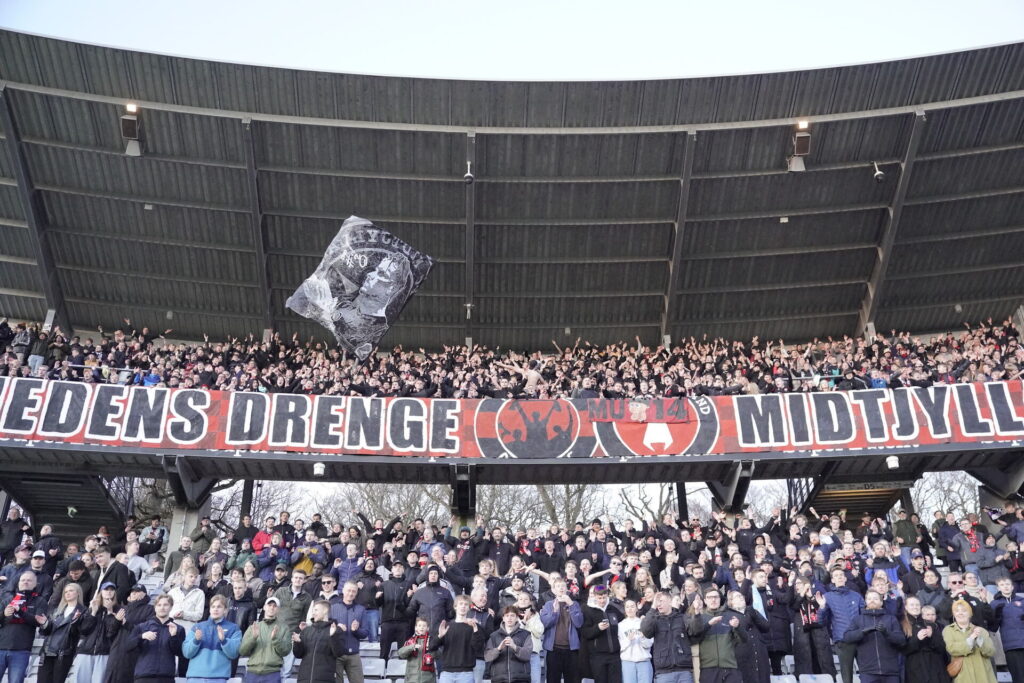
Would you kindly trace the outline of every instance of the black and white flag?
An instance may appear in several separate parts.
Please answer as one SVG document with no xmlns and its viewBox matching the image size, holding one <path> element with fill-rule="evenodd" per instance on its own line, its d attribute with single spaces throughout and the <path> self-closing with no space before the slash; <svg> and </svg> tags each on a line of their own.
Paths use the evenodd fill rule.
<svg viewBox="0 0 1024 683">
<path fill-rule="evenodd" d="M 320 264 L 286 302 L 286 306 L 301 315 L 317 322 L 333 332 L 338 343 L 362 361 L 369 355 L 425 279 L 433 264 L 433 259 L 365 219 L 350 215 L 343 223 L 339 231 L 328 247 Z"/>
</svg>

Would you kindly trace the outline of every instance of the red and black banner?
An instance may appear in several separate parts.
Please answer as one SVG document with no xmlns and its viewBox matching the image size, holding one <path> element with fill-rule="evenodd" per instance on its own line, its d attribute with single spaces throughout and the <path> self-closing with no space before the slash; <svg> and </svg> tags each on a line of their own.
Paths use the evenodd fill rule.
<svg viewBox="0 0 1024 683">
<path fill-rule="evenodd" d="M 194 389 L 140 388 L 0 377 L 0 439 L 39 443 L 176 450 L 237 451 L 441 458 L 534 459 L 765 454 L 879 452 L 904 447 L 992 444 L 1007 447 L 1024 438 L 1024 400 L 1021 381 L 890 390 L 644 400 L 558 400 L 540 401 L 346 397 L 206 391 Z"/>
</svg>

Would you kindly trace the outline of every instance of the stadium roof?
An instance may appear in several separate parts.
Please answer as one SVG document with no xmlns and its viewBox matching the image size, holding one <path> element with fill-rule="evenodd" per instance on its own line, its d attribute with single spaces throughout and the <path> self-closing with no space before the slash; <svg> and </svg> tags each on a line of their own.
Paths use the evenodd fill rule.
<svg viewBox="0 0 1024 683">
<path fill-rule="evenodd" d="M 341 220 L 353 213 L 370 219 L 437 259 L 437 265 L 383 344 L 437 347 L 470 337 L 490 346 L 540 348 L 584 338 L 598 344 L 640 337 L 649 344 L 668 334 L 801 339 L 858 332 L 869 319 L 879 328 L 936 331 L 1014 310 L 1024 292 L 1024 43 L 893 62 L 775 74 L 632 82 L 540 83 L 453 81 L 345 75 L 220 63 L 127 51 L 0 31 L 0 146 L 0 314 L 38 320 L 63 301 L 75 327 L 114 326 L 124 317 L 189 338 L 258 335 L 266 326 L 324 339 L 326 331 L 284 309 L 284 300 L 314 268 Z M 139 104 L 144 138 L 142 157 L 127 157 L 118 122 L 128 101 Z M 811 144 L 804 173 L 786 171 L 797 120 L 810 121 Z M 873 161 L 886 173 L 885 182 L 875 183 Z M 469 160 L 476 183 L 463 183 Z"/>
</svg>

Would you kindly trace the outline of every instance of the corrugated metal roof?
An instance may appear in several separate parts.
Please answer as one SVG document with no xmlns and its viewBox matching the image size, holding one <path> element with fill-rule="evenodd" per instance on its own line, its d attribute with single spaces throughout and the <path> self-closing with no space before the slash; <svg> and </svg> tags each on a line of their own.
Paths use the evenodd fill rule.
<svg viewBox="0 0 1024 683">
<path fill-rule="evenodd" d="M 342 219 L 352 214 L 368 217 L 438 260 L 432 273 L 383 343 L 433 347 L 462 341 L 466 331 L 467 130 L 476 129 L 472 333 L 477 341 L 532 349 L 583 337 L 599 344 L 633 338 L 657 342 L 667 303 L 687 134 L 646 128 L 657 125 L 722 124 L 696 134 L 677 285 L 666 323 L 671 334 L 795 339 L 854 332 L 910 138 L 913 116 L 909 110 L 813 123 L 806 173 L 786 173 L 794 128 L 750 122 L 928 104 L 1024 89 L 1024 44 L 887 63 L 787 73 L 668 81 L 600 83 L 500 83 L 405 79 L 290 71 L 127 52 L 0 31 L 0 70 L 23 143 L 37 203 L 72 319 L 78 325 L 115 324 L 124 316 L 176 329 L 179 336 L 259 334 L 263 326 L 263 281 L 269 280 L 271 316 L 281 330 L 322 339 L 327 331 L 288 312 L 283 301 L 315 267 Z M 1024 244 L 1024 98 L 929 110 L 875 323 L 927 331 L 984 315 L 1006 315 L 1024 296 L 1024 271 L 1013 260 Z M 7 138 L 0 143 L 0 314 L 41 318 L 45 308 L 34 242 L 13 179 Z M 128 100 L 154 103 L 141 111 L 144 156 L 125 157 L 118 121 Z M 258 188 L 258 205 L 250 194 L 245 123 L 250 114 Z M 255 207 L 266 241 L 266 266 L 258 261 L 253 222 Z M 460 130 L 400 130 L 377 125 L 452 126 Z M 575 134 L 545 128 L 612 127 Z M 874 182 L 872 161 L 882 164 L 887 181 Z M 525 127 L 516 131 L 489 131 L 486 127 Z"/>
</svg>

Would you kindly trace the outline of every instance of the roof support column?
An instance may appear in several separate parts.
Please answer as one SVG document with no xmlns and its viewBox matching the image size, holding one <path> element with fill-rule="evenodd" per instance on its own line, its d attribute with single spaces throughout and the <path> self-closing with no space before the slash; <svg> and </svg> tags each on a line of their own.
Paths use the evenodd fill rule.
<svg viewBox="0 0 1024 683">
<path fill-rule="evenodd" d="M 679 191 L 675 218 L 672 253 L 663 313 L 660 331 L 662 339 L 671 333 L 671 326 L 674 320 L 678 299 L 678 294 L 683 256 L 683 241 L 688 208 L 697 133 L 691 131 L 684 134 L 683 143 L 683 159 L 679 182 Z"/>
<path fill-rule="evenodd" d="M 50 246 L 46 216 L 32 181 L 30 171 L 10 99 L 10 94 L 6 88 L 0 88 L 0 121 L 7 137 L 10 161 L 14 172 L 18 193 L 28 228 L 37 266 L 40 270 L 43 292 L 48 309 L 47 320 L 52 325 L 59 326 L 66 335 L 71 336 L 72 330 L 62 289 Z"/>
<path fill-rule="evenodd" d="M 466 212 L 465 247 L 465 298 L 464 302 L 465 312 L 465 342 L 468 347 L 473 347 L 473 316 L 475 289 L 475 207 L 476 141 L 476 133 L 468 132 L 466 140 L 466 188 L 465 192 Z"/>
<path fill-rule="evenodd" d="M 926 116 L 922 110 L 915 113 L 907 148 L 901 163 L 901 171 L 893 198 L 888 210 L 888 215 L 883 232 L 881 242 L 877 249 L 876 259 L 862 304 L 854 336 L 867 335 L 869 328 L 873 330 L 877 309 L 882 296 L 882 291 L 901 216 L 923 132 Z"/>
<path fill-rule="evenodd" d="M 245 159 L 246 163 L 250 211 L 251 235 L 255 250 L 256 266 L 256 276 L 258 280 L 261 313 L 264 324 L 263 340 L 268 342 L 274 330 L 274 320 L 272 312 L 269 270 L 267 255 L 267 239 L 261 206 L 258 181 L 258 170 L 256 161 L 255 124 L 251 119 L 246 118 L 241 121 L 243 129 Z"/>
</svg>

